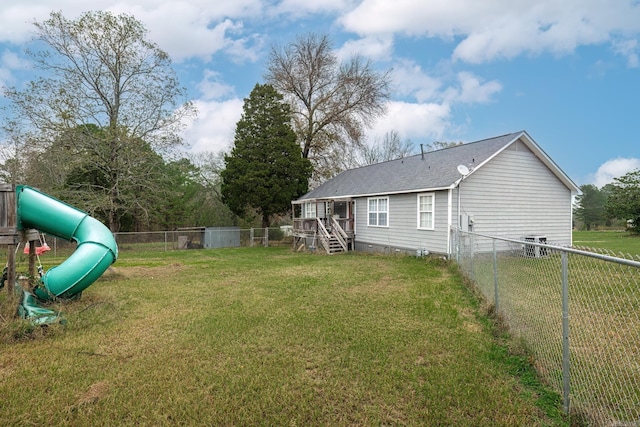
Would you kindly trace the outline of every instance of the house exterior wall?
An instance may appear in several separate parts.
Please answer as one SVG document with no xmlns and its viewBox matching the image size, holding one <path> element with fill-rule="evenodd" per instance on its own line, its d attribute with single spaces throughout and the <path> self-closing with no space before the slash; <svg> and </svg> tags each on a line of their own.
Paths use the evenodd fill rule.
<svg viewBox="0 0 640 427">
<path fill-rule="evenodd" d="M 501 236 L 518 239 L 526 235 L 546 235 L 548 243 L 571 244 L 572 238 L 571 192 L 522 142 L 517 141 L 463 181 L 461 185 L 461 214 L 473 217 L 472 231 L 484 234 Z M 454 190 L 453 205 L 454 224 L 457 216 L 457 190 Z"/>
<path fill-rule="evenodd" d="M 389 200 L 388 227 L 368 226 L 368 196 L 356 199 L 356 213 L 355 220 L 356 226 L 355 249 L 359 251 L 367 251 L 391 253 L 396 252 L 396 249 L 406 253 L 415 254 L 418 249 L 426 249 L 432 253 L 447 254 L 448 216 L 448 190 L 433 192 L 435 201 L 435 217 L 433 230 L 423 230 L 418 228 L 418 195 L 423 193 L 412 193 L 387 196 Z"/>
<path fill-rule="evenodd" d="M 473 219 L 472 232 L 518 239 L 528 235 L 546 236 L 548 243 L 571 244 L 572 238 L 571 192 L 524 143 L 517 141 L 466 178 L 460 186 L 460 213 L 466 223 L 469 216 Z M 417 193 L 389 195 L 388 227 L 368 226 L 368 196 L 356 199 L 356 227 L 355 250 L 392 253 L 398 249 L 409 254 L 423 248 L 432 253 L 446 254 L 455 248 L 455 242 L 449 242 L 449 190 L 435 191 L 435 217 L 434 230 L 418 230 Z M 451 223 L 455 226 L 458 220 L 458 189 L 452 189 L 451 194 Z M 512 249 L 503 242 L 498 250 Z M 485 239 L 486 245 L 491 245 L 490 241 Z M 493 247 L 487 246 L 486 250 L 491 251 Z"/>
</svg>

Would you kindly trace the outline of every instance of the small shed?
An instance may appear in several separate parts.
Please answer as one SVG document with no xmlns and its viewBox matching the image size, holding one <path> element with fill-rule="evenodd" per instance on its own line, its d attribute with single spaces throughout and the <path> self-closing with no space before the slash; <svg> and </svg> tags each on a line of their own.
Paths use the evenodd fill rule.
<svg viewBox="0 0 640 427">
<path fill-rule="evenodd" d="M 240 247 L 240 236 L 241 232 L 239 227 L 191 227 L 178 229 L 178 249 L 200 249 L 204 248 L 208 249 L 230 247 Z"/>
<path fill-rule="evenodd" d="M 206 227 L 204 230 L 204 237 L 202 241 L 204 242 L 204 248 L 240 247 L 240 227 Z"/>
</svg>

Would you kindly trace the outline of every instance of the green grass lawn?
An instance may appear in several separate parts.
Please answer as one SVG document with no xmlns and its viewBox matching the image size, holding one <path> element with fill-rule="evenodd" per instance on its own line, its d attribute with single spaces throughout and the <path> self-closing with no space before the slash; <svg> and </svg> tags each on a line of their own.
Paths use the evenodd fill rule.
<svg viewBox="0 0 640 427">
<path fill-rule="evenodd" d="M 525 355 L 506 351 L 517 347 L 496 332 L 453 268 L 440 261 L 349 253 L 333 257 L 292 252 L 287 248 L 247 248 L 157 253 L 124 252 L 111 271 L 84 292 L 80 300 L 55 305 L 65 313 L 67 325 L 32 330 L 22 322 L 0 321 L 0 419 L 4 425 L 152 425 L 263 425 L 267 426 L 351 425 L 408 425 L 507 426 L 566 425 L 559 398 L 540 385 Z M 53 264 L 61 262 L 44 257 L 43 261 Z"/>
<path fill-rule="evenodd" d="M 623 231 L 573 231 L 573 246 L 606 249 L 614 252 L 640 256 L 640 235 Z"/>
</svg>

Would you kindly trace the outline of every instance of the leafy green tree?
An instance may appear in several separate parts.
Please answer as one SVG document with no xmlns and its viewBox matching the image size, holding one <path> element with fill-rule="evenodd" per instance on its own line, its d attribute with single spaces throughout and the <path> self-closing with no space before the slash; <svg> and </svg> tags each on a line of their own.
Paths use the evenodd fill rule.
<svg viewBox="0 0 640 427">
<path fill-rule="evenodd" d="M 607 212 L 614 217 L 629 221 L 632 228 L 636 233 L 640 233 L 640 168 L 628 173 L 621 177 L 615 178 L 610 187 L 610 194 L 605 205 Z"/>
<path fill-rule="evenodd" d="M 607 200 L 607 193 L 604 189 L 600 189 L 591 183 L 580 186 L 581 194 L 576 197 L 576 204 L 574 210 L 575 218 L 581 221 L 586 229 L 590 231 L 592 227 L 605 224 L 607 220 L 607 213 L 605 208 L 605 204 Z"/>
<path fill-rule="evenodd" d="M 176 195 L 163 205 L 162 216 L 159 221 L 161 229 L 173 229 L 177 227 L 192 226 L 226 226 L 234 224 L 235 217 L 223 203 L 215 191 L 202 182 L 202 173 L 199 167 L 186 158 L 166 163 L 164 172 L 165 182 Z"/>
<path fill-rule="evenodd" d="M 134 208 L 149 212 L 152 206 L 141 206 L 139 198 L 131 199 L 127 186 L 149 194 L 159 189 L 148 187 L 147 168 L 140 168 L 140 156 L 156 154 L 164 155 L 181 144 L 180 131 L 184 125 L 184 119 L 195 114 L 193 103 L 184 100 L 187 92 L 179 84 L 168 55 L 146 37 L 148 32 L 138 20 L 128 14 L 116 15 L 103 11 L 86 12 L 75 20 L 68 20 L 58 11 L 42 22 L 34 22 L 36 46 L 42 50 L 28 52 L 43 76 L 29 83 L 24 90 L 9 88 L 4 93 L 9 100 L 9 115 L 26 127 L 21 133 L 26 141 L 33 143 L 32 152 L 45 153 L 52 145 L 63 141 L 67 157 L 90 171 L 92 185 L 84 185 L 86 199 L 93 204 L 89 210 L 105 212 L 105 220 L 112 231 L 119 231 L 121 219 Z M 88 126 L 95 127 L 98 131 L 85 132 Z M 76 174 L 75 178 L 81 179 L 83 174 Z"/>
<path fill-rule="evenodd" d="M 290 125 L 291 118 L 289 106 L 283 102 L 283 97 L 270 85 L 257 84 L 244 102 L 242 116 L 236 126 L 233 149 L 225 159 L 226 168 L 221 173 L 223 181 L 221 189 L 223 200 L 235 214 L 243 218 L 248 218 L 254 208 L 262 216 L 262 227 L 270 227 L 271 216 L 288 212 L 291 206 L 289 202 L 307 192 L 308 180 L 311 173 L 311 165 L 308 159 L 302 157 L 300 147 L 296 141 L 296 135 Z"/>
<path fill-rule="evenodd" d="M 67 175 L 62 189 L 57 192 L 61 198 L 87 211 L 94 216 L 108 223 L 110 216 L 115 215 L 118 219 L 118 231 L 141 231 L 152 228 L 171 201 L 180 196 L 178 189 L 172 185 L 165 160 L 144 141 L 138 139 L 129 141 L 122 146 L 119 155 L 122 161 L 128 165 L 127 169 L 120 171 L 119 176 L 117 205 L 113 206 L 110 192 L 111 184 L 111 175 L 95 151 L 88 151 L 77 157 Z"/>
</svg>

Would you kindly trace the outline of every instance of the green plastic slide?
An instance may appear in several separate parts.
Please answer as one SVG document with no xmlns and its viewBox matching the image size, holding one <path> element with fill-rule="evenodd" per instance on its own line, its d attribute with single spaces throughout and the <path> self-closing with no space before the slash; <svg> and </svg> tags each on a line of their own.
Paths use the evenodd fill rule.
<svg viewBox="0 0 640 427">
<path fill-rule="evenodd" d="M 117 259 L 118 251 L 114 236 L 106 226 L 86 213 L 76 208 L 28 186 L 16 186 L 18 229 L 22 230 L 32 228 L 77 243 L 77 248 L 63 263 L 48 270 L 41 278 L 42 284 L 34 288 L 34 295 L 41 300 L 51 300 L 55 298 L 71 298 L 78 295 L 101 276 Z"/>
</svg>

